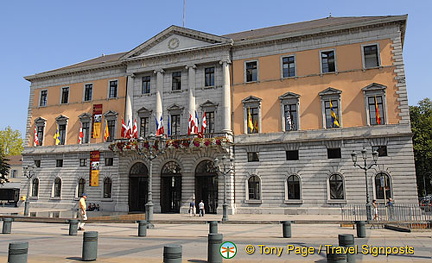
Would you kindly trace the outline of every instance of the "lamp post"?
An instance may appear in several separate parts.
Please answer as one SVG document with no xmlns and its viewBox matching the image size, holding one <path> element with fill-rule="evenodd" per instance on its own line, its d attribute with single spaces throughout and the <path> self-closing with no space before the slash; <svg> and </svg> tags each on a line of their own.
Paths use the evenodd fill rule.
<svg viewBox="0 0 432 263">
<path fill-rule="evenodd" d="M 136 148 L 138 154 L 144 156 L 149 162 L 149 170 L 148 193 L 148 199 L 146 205 L 145 203 L 146 209 L 146 219 L 149 228 L 153 228 L 152 222 L 153 218 L 154 205 L 152 199 L 153 195 L 152 194 L 152 178 L 153 160 L 165 152 L 166 140 L 164 136 L 157 136 L 151 133 L 146 139 L 140 138 L 137 140 L 138 144 Z"/>
<path fill-rule="evenodd" d="M 233 160 L 233 158 L 231 158 L 227 159 L 224 155 L 220 161 L 217 157 L 215 160 L 215 165 L 219 173 L 223 175 L 224 179 L 224 189 L 223 210 L 223 214 L 222 221 L 228 221 L 228 215 L 227 211 L 228 207 L 227 200 L 227 196 L 226 192 L 227 188 L 227 182 L 226 178 L 233 170 L 232 166 Z"/>
<path fill-rule="evenodd" d="M 30 192 L 30 187 L 31 179 L 35 174 L 35 170 L 34 172 L 35 167 L 32 165 L 28 165 L 23 167 L 23 175 L 27 178 L 28 184 L 26 199 L 24 205 L 24 216 L 29 216 L 29 208 L 30 204 L 29 200 Z"/>
<path fill-rule="evenodd" d="M 364 170 L 365 179 L 366 195 L 366 211 L 367 221 L 368 221 L 372 220 L 371 209 L 370 197 L 369 196 L 367 174 L 368 170 L 372 168 L 373 166 L 377 165 L 378 154 L 377 150 L 372 152 L 373 163 L 368 165 L 367 164 L 367 154 L 366 156 L 367 151 L 364 147 L 361 152 L 364 163 L 363 166 L 357 164 L 357 155 L 354 150 L 351 154 L 353 163 L 354 163 L 354 167 L 357 167 L 363 170 Z"/>
</svg>

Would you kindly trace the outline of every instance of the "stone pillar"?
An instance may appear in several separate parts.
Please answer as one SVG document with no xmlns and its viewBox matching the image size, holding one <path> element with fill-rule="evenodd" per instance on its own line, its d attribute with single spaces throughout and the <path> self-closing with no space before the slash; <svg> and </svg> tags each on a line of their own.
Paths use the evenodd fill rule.
<svg viewBox="0 0 432 263">
<path fill-rule="evenodd" d="M 222 131 L 228 133 L 232 133 L 231 124 L 231 101 L 230 82 L 230 78 L 229 65 L 231 61 L 227 59 L 227 60 L 220 61 L 221 66 L 222 64 L 223 75 L 222 96 Z"/>
<path fill-rule="evenodd" d="M 189 103 L 188 107 L 189 113 L 190 114 L 194 117 L 196 108 L 195 107 L 195 99 L 196 79 L 196 65 L 189 65 L 191 66 L 186 66 L 186 69 L 188 69 L 188 79 L 189 91 L 188 95 L 189 99 Z M 188 118 L 190 117 L 188 116 L 187 116 Z"/>
<path fill-rule="evenodd" d="M 163 97 L 163 76 L 164 70 L 162 69 L 158 69 L 160 70 L 155 70 L 156 78 L 156 99 L 155 116 L 158 122 L 160 121 L 160 117 L 162 116 L 163 112 L 163 103 L 162 105 Z"/>
<path fill-rule="evenodd" d="M 133 112 L 132 111 L 133 98 L 134 92 L 134 83 L 135 75 L 132 74 L 127 76 L 127 82 L 126 99 L 126 103 L 124 120 L 126 124 L 127 124 L 129 120 L 132 123 Z"/>
</svg>

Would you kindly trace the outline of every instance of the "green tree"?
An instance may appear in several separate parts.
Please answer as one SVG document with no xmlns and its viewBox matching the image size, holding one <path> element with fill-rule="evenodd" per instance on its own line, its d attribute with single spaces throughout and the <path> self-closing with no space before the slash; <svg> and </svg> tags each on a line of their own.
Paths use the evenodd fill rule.
<svg viewBox="0 0 432 263">
<path fill-rule="evenodd" d="M 5 156 L 20 155 L 22 152 L 24 148 L 23 144 L 23 140 L 21 136 L 21 134 L 18 130 L 14 130 L 9 126 L 4 129 L 5 130 L 0 130 L 0 144 L 2 152 Z"/>
<path fill-rule="evenodd" d="M 432 179 L 432 102 L 429 98 L 425 98 L 418 103 L 418 106 L 410 106 L 410 116 L 413 135 L 413 144 L 415 160 L 417 183 L 419 196 L 423 196 L 432 193 L 431 181 Z"/>
</svg>

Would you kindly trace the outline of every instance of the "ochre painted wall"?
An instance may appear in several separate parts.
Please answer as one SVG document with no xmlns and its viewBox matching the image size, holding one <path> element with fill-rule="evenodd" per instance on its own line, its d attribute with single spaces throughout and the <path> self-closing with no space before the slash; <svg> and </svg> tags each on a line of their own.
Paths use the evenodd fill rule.
<svg viewBox="0 0 432 263">
<path fill-rule="evenodd" d="M 397 124 L 399 120 L 399 115 L 394 69 L 392 65 L 391 40 L 382 40 L 377 42 L 352 44 L 323 49 L 324 50 L 334 49 L 336 53 L 336 65 L 337 73 L 320 74 L 320 49 L 310 50 L 288 54 L 251 58 L 233 61 L 233 88 L 233 128 L 234 134 L 244 134 L 244 114 L 242 100 L 251 95 L 262 99 L 261 104 L 261 133 L 282 132 L 282 126 L 280 102 L 279 97 L 287 92 L 292 92 L 300 95 L 300 104 L 299 113 L 301 130 L 323 129 L 323 125 L 320 92 L 330 87 L 341 91 L 341 117 L 342 127 L 357 127 L 367 125 L 365 98 L 361 89 L 373 83 L 381 84 L 386 86 L 386 124 Z M 362 44 L 379 44 L 381 67 L 372 69 L 363 70 L 362 51 Z M 296 55 L 296 78 L 281 79 L 281 56 Z M 252 83 L 244 83 L 244 61 L 258 60 L 259 81 Z"/>
<path fill-rule="evenodd" d="M 44 132 L 43 146 L 49 146 L 54 145 L 54 141 L 53 137 L 56 131 L 57 127 L 55 118 L 61 115 L 68 117 L 66 137 L 66 145 L 77 144 L 80 126 L 79 115 L 84 113 L 93 114 L 93 105 L 98 104 L 103 104 L 102 115 L 111 110 L 118 113 L 117 118 L 116 132 L 117 138 L 120 133 L 121 127 L 121 121 L 124 117 L 126 89 L 126 77 L 119 77 L 117 78 L 104 79 L 81 83 L 76 83 L 69 85 L 55 86 L 37 89 L 35 90 L 32 108 L 31 132 L 30 137 L 31 138 L 29 146 L 33 146 L 33 141 L 34 121 L 39 117 L 46 119 L 46 124 Z M 109 81 L 118 79 L 118 91 L 117 98 L 108 99 Z M 93 93 L 92 100 L 84 102 L 84 88 L 85 84 L 93 84 Z M 65 104 L 60 104 L 61 87 L 69 87 L 69 102 Z M 43 107 L 39 107 L 40 94 L 41 90 L 48 90 L 48 95 L 47 106 Z M 103 130 L 105 126 L 105 120 L 103 117 L 102 124 L 101 138 L 91 138 L 89 143 L 98 143 L 103 142 Z"/>
</svg>

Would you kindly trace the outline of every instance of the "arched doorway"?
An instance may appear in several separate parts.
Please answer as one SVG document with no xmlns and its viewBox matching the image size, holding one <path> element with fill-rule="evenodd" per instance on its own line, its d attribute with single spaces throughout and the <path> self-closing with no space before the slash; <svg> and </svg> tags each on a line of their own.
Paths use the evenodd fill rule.
<svg viewBox="0 0 432 263">
<path fill-rule="evenodd" d="M 145 204 L 147 203 L 148 183 L 148 168 L 144 163 L 138 162 L 131 167 L 129 174 L 129 212 L 145 212 Z"/>
<path fill-rule="evenodd" d="M 182 184 L 181 169 L 179 165 L 175 161 L 170 161 L 163 166 L 161 173 L 161 194 L 160 198 L 161 206 L 161 213 L 180 213 L 181 200 Z"/>
<path fill-rule="evenodd" d="M 195 171 L 195 193 L 196 203 L 199 203 L 202 199 L 205 205 L 205 209 L 206 213 L 215 214 L 217 213 L 218 199 L 218 178 L 216 170 L 214 166 L 214 161 L 206 160 L 199 163 Z"/>
</svg>

